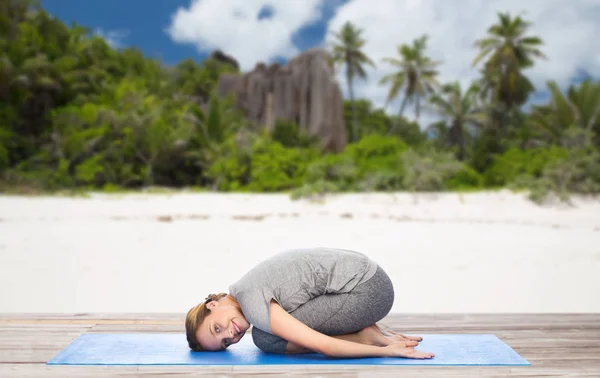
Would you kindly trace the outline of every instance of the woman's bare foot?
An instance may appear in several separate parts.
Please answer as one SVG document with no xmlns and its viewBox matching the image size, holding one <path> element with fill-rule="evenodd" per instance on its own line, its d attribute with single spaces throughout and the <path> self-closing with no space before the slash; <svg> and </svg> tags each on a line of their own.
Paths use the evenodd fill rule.
<svg viewBox="0 0 600 378">
<path fill-rule="evenodd" d="M 375 324 L 370 327 L 375 327 L 381 334 L 388 338 L 397 342 L 416 341 L 417 343 L 423 340 L 423 338 L 419 336 L 408 336 L 389 330 L 383 330 L 376 324 Z"/>
<path fill-rule="evenodd" d="M 383 334 L 377 325 L 372 325 L 365 328 L 358 332 L 358 336 L 361 343 L 372 345 L 381 346 L 387 346 L 391 344 L 401 344 L 406 347 L 413 347 L 419 344 L 418 343 L 417 340 L 409 339 L 405 336 L 401 338 L 402 335 L 387 336 Z"/>
</svg>

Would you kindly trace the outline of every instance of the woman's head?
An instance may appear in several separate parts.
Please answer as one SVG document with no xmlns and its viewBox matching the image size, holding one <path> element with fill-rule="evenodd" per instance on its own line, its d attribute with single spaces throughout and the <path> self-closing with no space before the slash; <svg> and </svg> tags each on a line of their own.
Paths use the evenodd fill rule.
<svg viewBox="0 0 600 378">
<path fill-rule="evenodd" d="M 237 343 L 243 337 L 245 333 L 250 327 L 250 325 L 243 315 L 239 303 L 231 296 L 225 293 L 209 295 L 204 302 L 197 305 L 189 310 L 185 322 L 187 340 L 190 348 L 194 351 L 198 351 L 207 350 L 212 351 L 225 349 L 229 345 Z"/>
</svg>

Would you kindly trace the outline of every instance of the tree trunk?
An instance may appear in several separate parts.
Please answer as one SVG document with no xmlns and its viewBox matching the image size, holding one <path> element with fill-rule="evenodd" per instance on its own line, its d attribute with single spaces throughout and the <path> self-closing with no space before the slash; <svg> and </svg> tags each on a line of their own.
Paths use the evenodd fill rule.
<svg viewBox="0 0 600 378">
<path fill-rule="evenodd" d="M 351 102 L 353 119 L 353 142 L 359 141 L 358 140 L 358 123 L 357 116 L 356 107 L 353 90 L 353 80 L 352 75 L 348 74 L 347 79 L 349 94 Z"/>
<path fill-rule="evenodd" d="M 153 165 L 150 159 L 146 162 L 146 170 L 145 185 L 148 186 L 152 185 L 153 183 Z"/>
<path fill-rule="evenodd" d="M 456 120 L 454 126 L 458 144 L 459 146 L 458 157 L 457 155 L 458 160 L 463 161 L 465 157 L 465 145 L 464 130 L 462 120 Z"/>
<path fill-rule="evenodd" d="M 399 116 L 398 114 L 399 120 L 402 117 L 403 113 L 404 110 L 408 99 L 408 95 L 406 93 L 401 104 L 401 106 L 399 112 Z"/>
<path fill-rule="evenodd" d="M 405 93 L 405 95 L 401 104 L 400 109 L 398 114 L 398 118 L 388 133 L 388 135 L 394 134 L 393 133 L 401 123 L 402 115 L 405 108 L 407 101 L 408 97 Z"/>
</svg>

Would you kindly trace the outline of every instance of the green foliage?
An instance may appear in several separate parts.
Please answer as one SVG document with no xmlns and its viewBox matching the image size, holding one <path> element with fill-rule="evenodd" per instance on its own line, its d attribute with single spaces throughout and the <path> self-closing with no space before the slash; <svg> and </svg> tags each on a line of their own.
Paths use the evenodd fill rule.
<svg viewBox="0 0 600 378">
<path fill-rule="evenodd" d="M 467 165 L 462 165 L 462 167 L 457 171 L 449 178 L 445 182 L 445 187 L 450 190 L 463 190 L 480 189 L 484 187 L 485 180 L 483 176 L 473 168 Z"/>
<path fill-rule="evenodd" d="M 220 148 L 220 154 L 211 165 L 207 172 L 208 178 L 216 183 L 218 190 L 231 191 L 239 191 L 268 192 L 288 190 L 298 186 L 303 182 L 307 172 L 308 165 L 317 155 L 317 150 L 309 148 L 286 148 L 280 143 L 265 135 L 249 135 L 248 141 L 232 136 Z M 243 144 L 250 144 L 249 148 Z"/>
<path fill-rule="evenodd" d="M 229 148 L 227 153 L 216 158 L 205 172 L 206 178 L 213 183 L 213 188 L 224 191 L 236 191 L 242 189 L 247 185 L 249 178 L 249 157 L 240 151 L 229 142 Z"/>
<path fill-rule="evenodd" d="M 403 185 L 407 190 L 414 191 L 439 191 L 448 189 L 448 182 L 452 180 L 455 175 L 463 169 L 463 165 L 450 153 L 431 150 L 418 151 L 410 150 L 403 155 L 405 173 Z"/>
<path fill-rule="evenodd" d="M 248 189 L 255 191 L 265 191 L 270 192 L 275 191 L 288 190 L 299 186 L 303 181 L 306 174 L 308 164 L 317 154 L 315 150 L 299 148 L 286 148 L 278 142 L 267 139 L 263 140 L 258 140 L 253 147 L 251 166 L 251 173 L 250 182 Z"/>
<path fill-rule="evenodd" d="M 374 108 L 371 102 L 367 100 L 362 99 L 354 101 L 354 105 L 351 101 L 344 101 L 344 119 L 346 127 L 347 140 L 359 140 L 366 136 L 373 134 L 394 136 L 400 138 L 408 144 L 414 146 L 422 144 L 426 139 L 425 134 L 421 131 L 418 123 L 409 121 L 404 117 L 390 116 L 382 109 L 378 108 Z M 355 139 L 353 127 L 353 104 L 356 110 L 357 130 L 358 135 Z"/>
<path fill-rule="evenodd" d="M 102 165 L 101 155 L 96 155 L 84 161 L 76 167 L 75 172 L 75 177 L 80 183 L 85 184 L 95 184 L 99 180 L 99 176 L 102 176 L 104 172 L 104 168 Z"/>
<path fill-rule="evenodd" d="M 564 201 L 568 202 L 570 193 L 578 193 L 595 195 L 600 194 L 600 151 L 591 144 L 592 133 L 587 130 L 575 127 L 568 129 L 561 140 L 564 147 L 564 153 L 559 157 L 547 162 L 538 176 L 528 175 L 523 175 L 515 179 L 511 186 L 518 188 L 530 188 L 530 198 L 537 202 L 541 202 L 553 195 Z"/>
<path fill-rule="evenodd" d="M 308 166 L 306 176 L 306 183 L 310 185 L 321 182 L 326 182 L 334 184 L 338 191 L 345 191 L 353 189 L 354 184 L 357 176 L 358 170 L 356 164 L 352 158 L 346 154 L 328 154 L 314 161 Z"/>
<path fill-rule="evenodd" d="M 568 157 L 568 151 L 561 147 L 554 146 L 550 148 L 543 148 L 522 150 L 517 148 L 511 148 L 501 155 L 496 156 L 492 165 L 485 173 L 486 184 L 492 186 L 503 186 L 514 181 L 519 175 L 527 175 L 535 178 L 540 177 L 544 169 L 549 163 L 564 159 Z"/>
<path fill-rule="evenodd" d="M 0 124 L 0 173 L 9 166 L 10 162 L 9 150 L 10 146 L 9 145 L 11 137 L 11 132 L 5 129 L 4 130 Z"/>
<path fill-rule="evenodd" d="M 303 147 L 314 147 L 318 145 L 318 137 L 308 135 L 307 131 L 300 130 L 295 122 L 276 119 L 274 130 L 273 129 L 272 138 L 283 146 L 288 148 Z"/>
<path fill-rule="evenodd" d="M 395 58 L 386 59 L 393 71 L 381 81 L 389 85 L 388 100 L 403 97 L 397 115 L 391 116 L 365 99 L 353 99 L 353 80 L 367 77 L 364 68 L 372 62 L 363 53 L 365 43 L 359 30 L 347 23 L 338 34 L 331 60 L 345 66 L 350 99 L 344 102 L 343 114 L 349 143 L 344 151 L 333 154 L 321 150 L 322 142 L 318 136 L 310 136 L 293 121 L 277 120 L 271 134 L 255 129 L 236 107 L 237 98 L 216 95 L 220 75 L 237 73 L 233 66 L 209 59 L 197 63 L 190 58 L 170 67 L 134 48 L 114 49 L 104 39 L 77 25 L 68 26 L 44 11 L 36 1 L 5 0 L 0 10 L 0 190 L 23 188 L 23 192 L 99 189 L 110 192 L 152 186 L 175 187 L 195 186 L 203 190 L 276 192 L 289 190 L 295 198 L 337 192 L 419 190 L 467 190 L 506 186 L 529 190 L 533 199 L 542 200 L 551 194 L 567 200 L 569 193 L 600 193 L 600 82 L 588 79 L 563 91 L 551 80 L 547 83 L 552 96 L 547 104 L 534 105 L 528 113 L 521 109 L 533 89 L 524 72 L 542 55 L 539 38 L 528 36 L 529 22 L 503 13 L 484 39 L 478 39 L 479 59 L 486 60 L 479 79 L 463 92 L 457 84 L 437 85 L 438 64 L 426 55 L 426 36 L 399 47 Z M 417 123 L 424 97 L 442 119 L 431 126 Z M 402 114 L 407 104 L 412 103 L 418 119 L 410 123 Z"/>
<path fill-rule="evenodd" d="M 358 169 L 357 176 L 362 179 L 367 175 L 382 170 L 392 171 L 403 170 L 400 159 L 401 154 L 408 149 L 407 143 L 396 137 L 388 137 L 376 134 L 372 134 L 363 138 L 357 143 L 348 145 L 345 152 L 352 158 Z"/>
</svg>

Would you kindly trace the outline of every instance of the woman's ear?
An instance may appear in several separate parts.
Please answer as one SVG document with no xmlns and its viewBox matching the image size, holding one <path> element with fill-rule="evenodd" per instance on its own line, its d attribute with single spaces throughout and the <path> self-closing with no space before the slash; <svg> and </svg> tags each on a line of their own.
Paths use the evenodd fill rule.
<svg viewBox="0 0 600 378">
<path fill-rule="evenodd" d="M 217 307 L 218 307 L 219 304 L 218 301 L 216 301 L 212 300 L 205 305 L 207 309 L 211 310 Z"/>
</svg>

